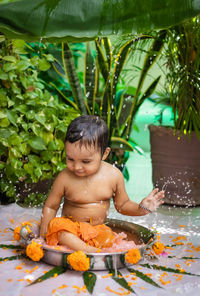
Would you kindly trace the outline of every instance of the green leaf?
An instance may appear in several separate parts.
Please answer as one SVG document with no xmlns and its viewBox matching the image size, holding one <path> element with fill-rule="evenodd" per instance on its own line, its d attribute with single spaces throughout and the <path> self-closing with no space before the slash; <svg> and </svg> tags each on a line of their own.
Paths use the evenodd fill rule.
<svg viewBox="0 0 200 296">
<path fill-rule="evenodd" d="M 200 275 L 196 274 L 193 274 L 188 272 L 182 271 L 178 269 L 174 269 L 169 267 L 161 266 L 153 264 L 151 265 L 147 263 L 145 264 L 139 264 L 143 267 L 144 267 L 152 269 L 165 271 L 170 272 L 181 274 L 184 274 L 194 276 L 200 276 Z"/>
<path fill-rule="evenodd" d="M 124 288 L 129 291 L 135 294 L 136 294 L 134 290 L 128 285 L 128 283 L 122 275 L 120 271 L 117 271 L 117 276 L 115 275 L 115 271 L 111 269 L 110 271 L 109 269 L 109 273 L 112 273 L 112 277 L 114 281 L 115 281 Z"/>
<path fill-rule="evenodd" d="M 49 62 L 44 58 L 40 59 L 38 62 L 38 66 L 40 71 L 47 71 L 51 66 Z"/>
<path fill-rule="evenodd" d="M 23 71 L 24 71 L 31 66 L 30 62 L 27 60 L 21 60 L 17 63 L 17 67 L 18 71 L 22 72 Z"/>
<path fill-rule="evenodd" d="M 87 271 L 86 270 L 83 274 L 83 277 L 84 283 L 88 291 L 88 292 L 92 294 L 93 292 L 93 291 L 96 281 L 97 278 L 95 273 Z"/>
<path fill-rule="evenodd" d="M 32 136 L 31 139 L 28 140 L 29 145 L 34 149 L 39 150 L 46 150 L 47 148 L 44 141 L 41 137 L 37 136 Z"/>
<path fill-rule="evenodd" d="M 0 261 L 7 261 L 18 260 L 24 258 L 26 258 L 26 255 L 22 254 L 19 255 L 7 257 L 2 258 L 4 257 L 0 257 Z"/>
<path fill-rule="evenodd" d="M 118 148 L 124 150 L 130 151 L 134 151 L 134 150 L 133 146 L 129 142 L 122 138 L 116 137 L 111 137 L 111 147 L 114 148 Z"/>
<path fill-rule="evenodd" d="M 17 61 L 15 57 L 13 56 L 4 56 L 2 59 L 6 61 L 12 62 L 15 63 Z"/>
<path fill-rule="evenodd" d="M 136 294 L 133 289 L 129 286 L 127 281 L 125 279 L 120 272 L 120 271 L 117 270 L 116 273 L 117 271 L 117 275 L 116 277 L 115 270 L 113 268 L 113 260 L 111 255 L 106 255 L 105 258 L 105 263 L 107 268 L 112 275 L 112 279 L 115 281 L 124 288 L 131 292 L 135 293 Z"/>
<path fill-rule="evenodd" d="M 72 91 L 73 97 L 75 101 L 79 108 L 79 109 L 82 113 L 83 114 L 87 114 L 87 113 L 84 100 L 83 91 L 82 91 L 80 82 L 75 66 L 74 61 L 71 50 L 68 43 L 64 42 L 66 43 L 62 43 L 62 57 L 65 73 L 67 77 Z"/>
<path fill-rule="evenodd" d="M 57 42 L 64 40 L 80 42 L 82 40 L 86 41 L 90 39 L 94 39 L 98 36 L 121 35 L 139 33 L 162 28 L 166 28 L 196 15 L 200 14 L 200 7 L 198 1 L 184 0 L 166 0 L 165 2 L 156 0 L 143 0 L 141 5 L 138 5 L 138 1 L 134 0 L 101 0 L 97 1 L 85 0 L 80 1 L 64 0 L 55 1 L 33 0 L 24 0 L 11 3 L 1 4 L 0 17 L 0 31 L 11 39 L 35 40 L 39 41 L 41 37 L 45 41 L 52 41 Z"/>
<path fill-rule="evenodd" d="M 133 273 L 138 277 L 148 283 L 158 288 L 163 288 L 159 285 L 148 276 L 141 272 L 137 270 L 132 268 L 128 268 L 128 271 L 131 273 Z"/>
<path fill-rule="evenodd" d="M 0 69 L 0 79 L 3 80 L 7 80 L 8 78 L 8 74 L 3 71 Z"/>
<path fill-rule="evenodd" d="M 0 119 L 6 118 L 7 117 L 5 111 L 1 111 L 0 109 Z"/>
<path fill-rule="evenodd" d="M 122 172 L 123 175 L 126 180 L 127 181 L 128 181 L 130 177 L 129 172 L 126 166 L 124 166 Z"/>
<path fill-rule="evenodd" d="M 4 127 L 2 128 L 7 127 L 10 125 L 10 120 L 9 122 L 8 118 L 3 118 L 5 119 L 0 120 L 0 127 Z"/>
<path fill-rule="evenodd" d="M 67 268 L 62 266 L 57 266 L 53 268 L 43 275 L 38 278 L 29 285 L 29 286 L 34 284 L 39 283 L 50 278 L 55 276 L 55 274 L 59 275 L 65 272 L 66 272 Z"/>
<path fill-rule="evenodd" d="M 14 53 L 19 54 L 25 54 L 28 52 L 25 50 L 26 44 L 27 43 L 23 40 L 17 39 L 16 40 L 12 40 L 13 44 L 13 49 Z"/>
<path fill-rule="evenodd" d="M 19 245 L 12 245 L 0 244 L 0 248 L 16 249 L 23 249 L 25 248 Z"/>
<path fill-rule="evenodd" d="M 3 70 L 6 72 L 8 72 L 12 70 L 16 69 L 16 65 L 12 63 L 8 62 L 9 63 L 5 63 L 3 66 Z"/>
<path fill-rule="evenodd" d="M 97 70 L 94 57 L 93 56 L 89 46 L 89 43 L 87 43 L 87 48 L 85 56 L 85 63 L 84 78 L 85 94 L 87 101 L 89 109 L 89 113 L 90 113 L 94 112 L 95 108 L 95 99 L 97 91 Z"/>
<path fill-rule="evenodd" d="M 24 170 L 29 174 L 32 176 L 34 167 L 33 167 L 32 163 L 28 163 L 24 164 Z"/>
<path fill-rule="evenodd" d="M 17 114 L 13 111 L 7 109 L 6 111 L 7 117 L 11 123 L 15 126 L 17 126 L 17 122 L 16 124 L 17 118 Z"/>
<path fill-rule="evenodd" d="M 5 163 L 1 162 L 0 163 L 0 170 L 1 170 L 5 167 Z"/>
</svg>

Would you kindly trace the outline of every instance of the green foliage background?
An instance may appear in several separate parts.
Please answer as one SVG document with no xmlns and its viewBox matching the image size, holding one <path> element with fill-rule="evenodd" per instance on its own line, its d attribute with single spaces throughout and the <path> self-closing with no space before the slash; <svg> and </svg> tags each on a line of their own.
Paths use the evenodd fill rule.
<svg viewBox="0 0 200 296">
<path fill-rule="evenodd" d="M 27 200 L 21 200 L 19 191 L 22 184 L 36 183 L 40 180 L 45 180 L 53 177 L 61 170 L 65 167 L 64 139 L 67 127 L 71 120 L 75 118 L 78 114 L 74 109 L 69 107 L 56 96 L 52 96 L 50 92 L 45 88 L 44 83 L 38 76 L 38 73 L 47 71 L 50 67 L 50 63 L 54 60 L 53 56 L 49 54 L 42 57 L 35 55 L 31 57 L 28 56 L 27 46 L 24 41 L 17 40 L 13 41 L 6 40 L 1 43 L 0 54 L 0 103 L 1 107 L 0 112 L 0 172 L 1 176 L 0 189 L 2 197 L 2 202 L 10 202 L 14 201 L 32 204 L 39 204 L 43 202 L 45 196 L 33 194 Z"/>
</svg>

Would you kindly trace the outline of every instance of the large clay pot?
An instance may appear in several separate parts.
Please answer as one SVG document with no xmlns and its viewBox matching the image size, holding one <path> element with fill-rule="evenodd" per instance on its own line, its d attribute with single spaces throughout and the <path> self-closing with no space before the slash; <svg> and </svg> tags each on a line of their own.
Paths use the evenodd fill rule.
<svg viewBox="0 0 200 296">
<path fill-rule="evenodd" d="M 189 140 L 188 136 L 179 136 L 178 132 L 174 133 L 174 129 L 166 127 L 149 125 L 150 134 L 152 169 L 152 178 L 154 186 L 159 188 L 165 190 L 165 198 L 164 200 L 166 204 L 170 204 L 182 206 L 193 206 L 200 205 L 200 142 L 194 132 Z"/>
</svg>

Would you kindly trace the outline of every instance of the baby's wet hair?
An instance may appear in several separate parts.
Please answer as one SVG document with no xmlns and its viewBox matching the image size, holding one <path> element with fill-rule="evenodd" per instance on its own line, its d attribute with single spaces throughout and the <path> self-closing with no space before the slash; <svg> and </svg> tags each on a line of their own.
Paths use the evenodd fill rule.
<svg viewBox="0 0 200 296">
<path fill-rule="evenodd" d="M 82 115 L 73 120 L 68 127 L 66 135 L 65 142 L 70 141 L 68 142 L 73 143 L 79 141 L 80 141 L 80 145 L 92 146 L 93 145 L 98 148 L 100 149 L 102 157 L 108 145 L 108 128 L 106 124 L 100 117 L 92 115 Z"/>
</svg>

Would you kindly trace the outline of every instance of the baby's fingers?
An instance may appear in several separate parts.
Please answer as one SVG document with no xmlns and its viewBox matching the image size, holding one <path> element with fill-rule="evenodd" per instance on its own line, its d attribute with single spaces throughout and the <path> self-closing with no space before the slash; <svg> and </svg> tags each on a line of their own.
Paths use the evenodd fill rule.
<svg viewBox="0 0 200 296">
<path fill-rule="evenodd" d="M 156 195 L 155 197 L 158 199 L 163 199 L 164 197 L 164 191 L 159 191 Z"/>
</svg>

